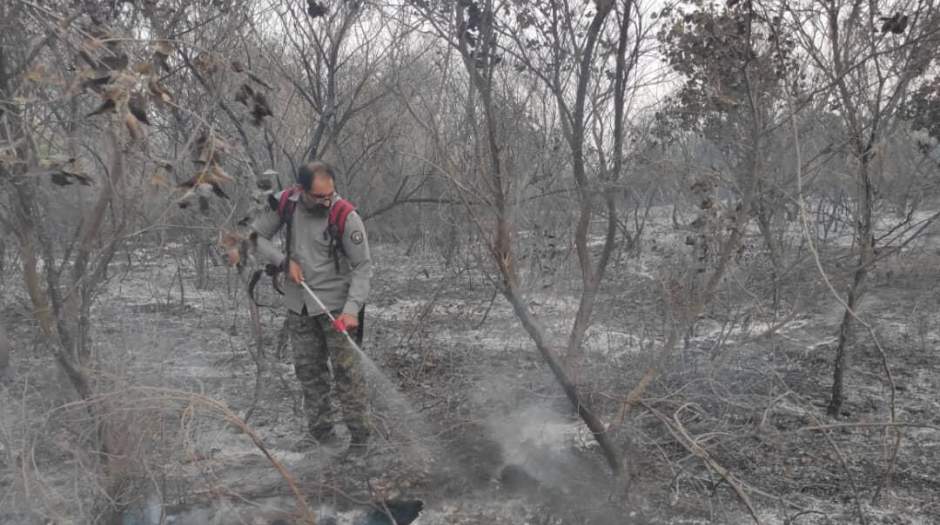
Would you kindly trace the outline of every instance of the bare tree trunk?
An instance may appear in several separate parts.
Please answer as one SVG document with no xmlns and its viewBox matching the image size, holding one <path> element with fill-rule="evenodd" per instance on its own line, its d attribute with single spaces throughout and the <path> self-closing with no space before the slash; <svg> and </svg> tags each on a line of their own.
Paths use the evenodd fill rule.
<svg viewBox="0 0 940 525">
<path fill-rule="evenodd" d="M 492 211 L 493 225 L 484 227 L 466 196 L 462 194 L 464 204 L 481 233 L 491 228 L 487 247 L 501 278 L 498 288 L 512 305 L 515 313 L 578 414 L 595 437 L 611 469 L 619 476 L 624 467 L 606 427 L 581 397 L 576 384 L 556 354 L 566 348 L 547 343 L 544 331 L 529 310 L 519 286 L 512 240 L 513 176 L 503 159 L 513 154 L 500 132 L 501 115 L 495 106 L 492 86 L 494 73 L 492 58 L 497 50 L 492 16 L 482 16 L 473 45 L 468 42 L 464 12 L 467 6 L 453 4 L 453 28 L 457 28 L 455 46 L 459 51 L 470 80 L 468 90 L 480 102 L 467 105 L 469 138 L 474 144 L 478 157 L 486 160 L 472 167 L 480 175 Z M 546 84 L 559 108 L 563 131 L 573 152 L 574 173 L 578 183 L 579 215 L 575 238 L 584 286 L 574 326 L 569 338 L 568 353 L 577 352 L 590 322 L 603 274 L 612 254 L 617 231 L 616 194 L 606 187 L 619 173 L 622 164 L 621 149 L 623 134 L 623 97 L 628 69 L 635 61 L 626 62 L 627 29 L 633 2 L 626 0 L 620 27 L 621 31 L 617 71 L 615 128 L 614 167 L 603 162 L 603 184 L 593 184 L 587 178 L 584 153 L 585 107 L 595 52 L 594 48 L 606 18 L 613 10 L 613 2 L 598 2 L 598 13 L 593 16 L 578 65 L 579 77 L 574 110 L 567 103 L 567 93 L 559 80 L 547 80 Z M 589 251 L 589 235 L 595 199 L 603 194 L 607 210 L 607 224 L 604 246 L 596 261 Z M 483 13 L 493 13 L 494 1 L 489 0 L 477 6 Z M 426 11 L 427 19 L 434 24 L 436 12 Z M 474 113 L 478 107 L 483 117 L 478 125 Z M 445 38 L 454 36 L 435 24 Z M 445 147 L 436 136 L 438 148 Z"/>
<path fill-rule="evenodd" d="M 771 263 L 772 303 L 772 309 L 776 313 L 779 303 L 779 277 L 782 271 L 782 251 L 773 235 L 771 217 L 764 202 L 763 196 L 758 196 L 757 217 L 758 227 L 768 252 Z"/>
<path fill-rule="evenodd" d="M 204 290 L 208 288 L 208 258 L 209 244 L 199 235 L 195 242 L 194 252 L 196 279 L 195 286 L 197 290 Z"/>
<path fill-rule="evenodd" d="M 112 154 L 111 164 L 108 171 L 109 179 L 103 183 L 93 209 L 83 220 L 79 235 L 78 248 L 72 268 L 72 288 L 64 299 L 64 309 L 76 338 L 74 350 L 80 364 L 86 364 L 91 357 L 90 320 L 91 293 L 100 283 L 104 275 L 104 271 L 116 251 L 118 244 L 114 238 L 98 253 L 97 265 L 91 267 L 91 258 L 104 229 L 105 214 L 114 203 L 116 186 L 122 181 L 124 173 L 124 155 L 119 134 L 116 128 L 121 124 L 112 122 L 107 135 Z M 117 236 L 120 227 L 116 227 L 113 235 Z M 49 253 L 54 253 L 50 244 L 48 248 Z M 49 245 L 48 240 L 43 243 Z"/>
<path fill-rule="evenodd" d="M 611 439 L 607 428 L 594 413 L 588 405 L 580 396 L 576 385 L 569 377 L 563 365 L 545 339 L 544 330 L 532 316 L 521 296 L 514 286 L 510 285 L 504 288 L 503 293 L 513 307 L 514 312 L 527 332 L 563 390 L 580 417 L 588 428 L 599 445 L 607 463 L 616 476 L 623 472 L 623 462 L 620 454 Z"/>
<path fill-rule="evenodd" d="M 583 356 L 581 346 L 587 330 L 590 326 L 598 289 L 603 278 L 616 236 L 616 204 L 611 194 L 607 192 L 608 225 L 602 255 L 596 265 L 589 249 L 589 238 L 590 226 L 594 213 L 593 201 L 595 189 L 588 179 L 585 170 L 584 146 L 586 125 L 584 117 L 588 86 L 592 68 L 596 41 L 607 17 L 613 10 L 614 2 L 597 2 L 598 8 L 589 26 L 581 60 L 573 114 L 570 121 L 561 119 L 572 150 L 573 172 L 579 194 L 579 217 L 576 228 L 575 245 L 581 269 L 583 287 L 578 309 L 568 342 L 566 359 L 571 365 L 580 362 Z M 617 163 L 621 159 L 623 94 L 619 88 L 614 100 L 616 105 L 614 154 Z M 618 80 L 622 83 L 626 65 L 624 59 L 627 26 L 629 19 L 631 2 L 627 0 L 621 29 L 617 69 Z M 559 86 L 555 86 L 555 94 L 562 114 L 568 114 L 564 109 L 564 95 Z"/>
<path fill-rule="evenodd" d="M 0 323 L 0 381 L 8 377 L 10 368 L 10 360 L 11 346 L 4 327 L 2 323 Z"/>
<path fill-rule="evenodd" d="M 568 342 L 566 358 L 570 365 L 576 366 L 583 354 L 581 348 L 587 329 L 591 326 L 598 293 L 615 242 L 617 226 L 616 204 L 613 194 L 608 192 L 606 198 L 608 222 L 603 251 L 596 266 L 583 281 L 583 288 L 574 324 L 572 328 Z M 578 233 L 586 237 L 587 231 Z"/>
<path fill-rule="evenodd" d="M 495 237 L 490 249 L 504 282 L 502 291 L 513 306 L 516 315 L 530 336 L 578 414 L 595 437 L 612 471 L 619 476 L 623 468 L 620 455 L 611 442 L 606 428 L 579 395 L 577 388 L 545 339 L 544 331 L 532 316 L 517 288 L 518 280 L 514 264 L 510 218 L 510 203 L 506 197 L 512 180 L 506 180 L 501 161 L 501 150 L 491 92 L 492 68 L 478 69 L 465 40 L 462 36 L 459 41 L 461 54 L 473 85 L 480 97 L 485 127 L 489 177 L 495 212 Z M 582 319 L 575 324 L 586 330 L 597 289 L 592 259 L 587 251 L 587 235 L 592 214 L 590 190 L 585 180 L 582 155 L 581 162 L 582 193 L 581 212 L 578 229 L 579 249 L 586 285 L 582 300 L 584 307 L 578 309 Z M 481 28 L 482 56 L 491 56 L 493 41 L 492 26 Z M 591 48 L 604 19 L 611 9 L 609 5 L 601 15 L 596 15 L 592 25 Z M 580 116 L 584 113 L 583 106 L 587 80 L 585 76 L 579 88 Z M 614 211 L 609 208 L 611 227 L 616 234 L 616 217 Z M 589 49 L 581 67 L 589 70 L 591 53 Z M 608 238 L 604 253 L 607 258 L 612 247 L 612 239 Z M 572 145 L 583 144 L 583 137 L 572 139 Z M 484 9 L 492 12 L 492 4 L 488 2 Z M 608 206 L 613 207 L 616 203 L 608 198 Z M 573 133 L 583 133 L 583 126 Z M 459 9 L 456 14 L 461 27 Z M 564 102 L 559 96 L 558 100 L 563 106 Z"/>
<path fill-rule="evenodd" d="M 70 338 L 67 333 L 62 333 L 58 328 L 48 295 L 42 287 L 40 274 L 38 270 L 38 259 L 36 255 L 30 223 L 24 221 L 20 230 L 20 246 L 25 285 L 44 339 L 52 348 L 56 361 L 64 372 L 81 399 L 88 399 L 93 395 L 87 377 L 83 371 L 75 365 L 71 355 L 68 350 Z M 58 342 L 59 348 L 54 348 Z"/>
<path fill-rule="evenodd" d="M 840 324 L 838 341 L 834 363 L 831 397 L 826 413 L 835 418 L 841 413 L 844 400 L 844 381 L 847 349 L 851 336 L 852 323 L 857 307 L 864 292 L 864 283 L 874 259 L 874 240 L 872 218 L 873 196 L 873 188 L 868 166 L 868 152 L 861 154 L 858 213 L 858 233 L 860 253 L 847 299 L 845 311 Z"/>
</svg>

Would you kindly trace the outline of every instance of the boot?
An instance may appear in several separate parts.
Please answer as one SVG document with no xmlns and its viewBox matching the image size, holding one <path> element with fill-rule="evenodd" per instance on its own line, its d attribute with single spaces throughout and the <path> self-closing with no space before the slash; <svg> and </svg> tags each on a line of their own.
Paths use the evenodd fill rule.
<svg viewBox="0 0 940 525">
<path fill-rule="evenodd" d="M 319 447 L 329 447 L 337 444 L 339 440 L 332 426 L 328 427 L 324 427 L 312 430 L 297 442 L 294 447 L 294 451 L 300 452 Z"/>
</svg>

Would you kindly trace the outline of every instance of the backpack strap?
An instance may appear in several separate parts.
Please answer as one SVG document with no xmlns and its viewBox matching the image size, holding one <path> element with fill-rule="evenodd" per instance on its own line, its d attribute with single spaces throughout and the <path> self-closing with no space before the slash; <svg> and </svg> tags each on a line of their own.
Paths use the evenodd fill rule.
<svg viewBox="0 0 940 525">
<path fill-rule="evenodd" d="M 280 224 L 286 226 L 285 255 L 286 253 L 284 268 L 266 272 L 272 277 L 272 282 L 275 289 L 279 294 L 284 295 L 277 283 L 277 270 L 288 270 L 291 259 L 292 251 L 292 230 L 293 216 L 296 209 L 297 202 L 293 197 L 303 191 L 301 186 L 295 185 L 288 188 L 282 192 L 278 201 L 277 213 L 280 220 Z"/>
<path fill-rule="evenodd" d="M 281 192 L 280 197 L 278 200 L 277 211 L 282 223 L 288 222 L 292 216 L 297 202 L 292 198 L 302 190 L 300 186 L 295 185 Z"/>
<path fill-rule="evenodd" d="M 356 206 L 346 199 L 338 198 L 330 208 L 328 219 L 328 230 L 330 238 L 330 250 L 337 271 L 339 271 L 339 260 L 338 253 L 345 253 L 342 242 L 346 223 L 349 215 L 356 210 Z M 296 201 L 293 197 L 303 190 L 298 184 L 284 190 L 277 201 L 277 213 L 282 225 L 286 225 L 286 261 L 290 261 L 291 254 L 292 220 L 296 205 Z"/>
<path fill-rule="evenodd" d="M 351 202 L 342 198 L 340 198 L 333 203 L 330 209 L 328 220 L 328 229 L 330 237 L 330 253 L 334 260 L 334 265 L 337 272 L 340 270 L 339 259 L 339 253 L 346 254 L 342 242 L 346 223 L 348 216 L 357 208 Z"/>
<path fill-rule="evenodd" d="M 330 210 L 328 222 L 331 226 L 335 226 L 335 232 L 340 242 L 344 233 L 346 221 L 348 217 L 356 208 L 354 204 L 347 200 L 340 197 L 333 205 Z"/>
</svg>

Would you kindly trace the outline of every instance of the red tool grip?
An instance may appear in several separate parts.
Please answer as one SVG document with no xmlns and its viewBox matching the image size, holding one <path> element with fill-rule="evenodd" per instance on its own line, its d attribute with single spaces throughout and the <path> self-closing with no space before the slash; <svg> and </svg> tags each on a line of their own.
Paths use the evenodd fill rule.
<svg viewBox="0 0 940 525">
<path fill-rule="evenodd" d="M 348 330 L 345 324 L 342 320 L 337 318 L 333 321 L 333 325 L 336 330 L 340 332 L 344 333 Z"/>
</svg>

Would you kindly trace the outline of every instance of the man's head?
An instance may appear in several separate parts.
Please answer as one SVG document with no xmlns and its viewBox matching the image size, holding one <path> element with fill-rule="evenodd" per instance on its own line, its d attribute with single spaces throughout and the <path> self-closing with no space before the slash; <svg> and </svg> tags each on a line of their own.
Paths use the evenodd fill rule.
<svg viewBox="0 0 940 525">
<path fill-rule="evenodd" d="M 297 179 L 304 191 L 301 198 L 301 202 L 305 208 L 311 211 L 325 210 L 329 209 L 335 197 L 335 172 L 329 164 L 319 161 L 313 161 L 302 166 L 298 171 Z"/>
</svg>

